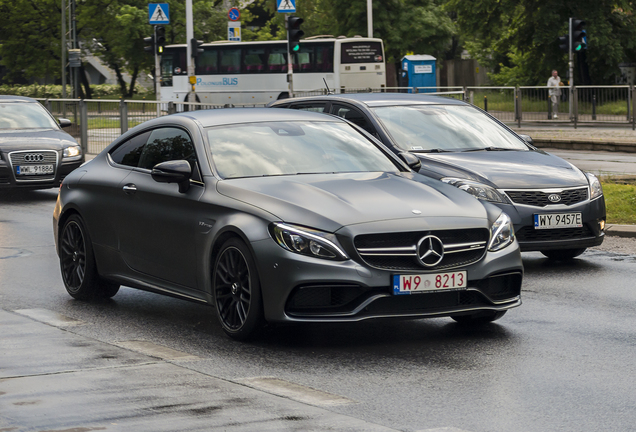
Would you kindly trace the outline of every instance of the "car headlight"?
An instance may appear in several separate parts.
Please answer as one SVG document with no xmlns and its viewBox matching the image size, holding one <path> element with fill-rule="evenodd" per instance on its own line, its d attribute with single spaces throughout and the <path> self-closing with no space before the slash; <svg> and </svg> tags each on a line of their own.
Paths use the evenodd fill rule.
<svg viewBox="0 0 636 432">
<path fill-rule="evenodd" d="M 510 218 L 507 214 L 502 212 L 501 214 L 491 227 L 491 238 L 487 249 L 492 252 L 500 250 L 513 243 L 515 237 L 513 224 Z"/>
<path fill-rule="evenodd" d="M 447 177 L 441 179 L 442 182 L 450 184 L 472 195 L 476 198 L 485 201 L 496 203 L 508 203 L 507 199 L 495 189 L 491 187 L 478 182 L 465 179 Z"/>
<path fill-rule="evenodd" d="M 282 247 L 287 250 L 304 255 L 319 258 L 334 260 L 345 260 L 349 258 L 339 245 L 335 235 L 317 230 L 309 228 L 280 223 L 273 223 L 270 227 L 270 232 L 274 240 Z"/>
<path fill-rule="evenodd" d="M 80 146 L 70 146 L 63 149 L 63 158 L 70 158 L 75 157 L 81 155 L 81 150 Z"/>
<path fill-rule="evenodd" d="M 593 174 L 589 173 L 585 173 L 587 177 L 590 187 L 590 199 L 592 200 L 598 197 L 603 195 L 602 187 L 600 182 L 597 177 Z"/>
</svg>

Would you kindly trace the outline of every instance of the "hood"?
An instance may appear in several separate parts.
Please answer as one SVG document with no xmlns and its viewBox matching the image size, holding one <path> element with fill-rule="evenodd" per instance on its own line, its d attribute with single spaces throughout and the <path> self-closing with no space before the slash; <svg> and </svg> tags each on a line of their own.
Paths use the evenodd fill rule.
<svg viewBox="0 0 636 432">
<path fill-rule="evenodd" d="M 540 151 L 478 151 L 476 152 L 467 152 L 432 154 L 416 154 L 420 157 L 424 169 L 440 175 L 435 177 L 455 177 L 471 179 L 489 184 L 499 189 L 527 189 L 575 187 L 589 184 L 583 172 L 568 162 L 556 156 Z"/>
<path fill-rule="evenodd" d="M 0 151 L 7 152 L 21 150 L 54 150 L 58 151 L 71 145 L 79 145 L 68 133 L 61 130 L 49 129 L 44 130 L 36 129 L 37 130 L 4 131 L 0 130 Z"/>
<path fill-rule="evenodd" d="M 320 174 L 250 178 L 226 180 L 217 183 L 218 193 L 251 204 L 268 212 L 285 222 L 299 224 L 334 232 L 343 226 L 380 221 L 419 218 L 426 227 L 433 217 L 447 218 L 451 216 L 479 219 L 474 225 L 483 226 L 487 217 L 485 207 L 471 196 L 454 187 L 416 174 L 368 173 L 348 173 L 344 174 Z"/>
</svg>

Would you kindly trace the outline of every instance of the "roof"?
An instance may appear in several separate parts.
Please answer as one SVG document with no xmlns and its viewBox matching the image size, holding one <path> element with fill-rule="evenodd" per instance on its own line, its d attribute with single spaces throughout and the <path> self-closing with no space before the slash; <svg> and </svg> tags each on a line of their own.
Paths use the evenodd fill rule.
<svg viewBox="0 0 636 432">
<path fill-rule="evenodd" d="M 297 100 L 344 100 L 355 101 L 371 107 L 402 105 L 433 104 L 456 105 L 465 105 L 465 102 L 455 99 L 446 97 L 430 95 L 423 93 L 414 94 L 412 93 L 348 93 L 344 94 L 329 95 L 299 98 L 294 98 Z M 289 99 L 284 99 L 277 102 L 291 101 Z"/>
<path fill-rule="evenodd" d="M 38 102 L 34 99 L 27 97 L 11 95 L 0 95 L 0 102 L 27 102 L 36 103 Z"/>
<path fill-rule="evenodd" d="M 342 122 L 343 120 L 334 116 L 329 116 L 319 113 L 304 111 L 284 109 L 258 108 L 230 108 L 226 109 L 222 109 L 202 110 L 177 114 L 168 117 L 186 117 L 191 118 L 199 122 L 204 127 L 257 122 L 305 121 Z"/>
<path fill-rule="evenodd" d="M 410 61 L 428 61 L 432 60 L 435 62 L 436 58 L 430 55 L 426 55 L 420 54 L 418 55 L 407 55 L 402 58 L 403 60 L 406 59 Z"/>
</svg>

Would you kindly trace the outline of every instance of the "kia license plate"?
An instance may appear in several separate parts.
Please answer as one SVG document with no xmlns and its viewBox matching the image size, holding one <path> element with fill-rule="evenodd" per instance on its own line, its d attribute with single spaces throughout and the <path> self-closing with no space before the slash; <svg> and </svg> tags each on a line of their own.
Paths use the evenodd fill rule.
<svg viewBox="0 0 636 432">
<path fill-rule="evenodd" d="M 458 271 L 452 272 L 429 274 L 397 275 L 393 275 L 393 293 L 396 295 L 424 293 L 434 291 L 461 289 L 467 288 L 467 271 Z"/>
<path fill-rule="evenodd" d="M 547 229 L 570 228 L 582 227 L 582 213 L 554 213 L 550 214 L 534 214 L 534 229 Z"/>
</svg>

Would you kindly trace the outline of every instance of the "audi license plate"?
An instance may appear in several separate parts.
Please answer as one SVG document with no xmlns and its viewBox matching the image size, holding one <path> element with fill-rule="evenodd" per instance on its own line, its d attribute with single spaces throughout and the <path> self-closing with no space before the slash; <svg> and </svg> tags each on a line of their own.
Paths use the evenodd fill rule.
<svg viewBox="0 0 636 432">
<path fill-rule="evenodd" d="M 16 167 L 16 175 L 41 175 L 52 174 L 54 171 L 53 165 L 25 165 Z"/>
<path fill-rule="evenodd" d="M 534 214 L 534 229 L 548 229 L 565 228 L 582 227 L 582 213 L 555 213 L 551 214 Z"/>
<path fill-rule="evenodd" d="M 452 272 L 431 274 L 399 275 L 393 275 L 393 292 L 395 295 L 423 293 L 433 291 L 460 289 L 465 289 L 467 286 L 467 271 Z"/>
</svg>

